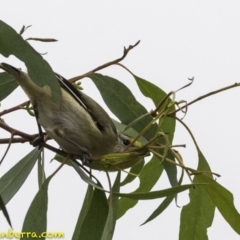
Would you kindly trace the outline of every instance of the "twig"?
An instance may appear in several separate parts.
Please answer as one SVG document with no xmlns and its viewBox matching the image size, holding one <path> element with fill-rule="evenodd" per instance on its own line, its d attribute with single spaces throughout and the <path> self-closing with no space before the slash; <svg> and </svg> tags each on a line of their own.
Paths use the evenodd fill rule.
<svg viewBox="0 0 240 240">
<path fill-rule="evenodd" d="M 174 116 L 175 114 L 176 113 L 189 106 L 196 102 L 208 97 L 212 96 L 213 95 L 221 92 L 224 91 L 228 90 L 232 88 L 239 87 L 240 85 L 240 83 L 235 83 L 233 84 L 228 86 L 211 92 L 201 96 L 197 98 L 183 106 L 172 112 L 166 115 L 170 116 Z"/>
<path fill-rule="evenodd" d="M 11 112 L 13 112 L 20 109 L 24 109 L 22 108 L 30 101 L 25 101 L 27 102 L 24 102 L 16 106 L 9 109 L 3 110 L 4 111 L 0 112 L 0 116 L 2 116 Z"/>
<path fill-rule="evenodd" d="M 31 141 L 34 140 L 35 136 L 36 135 L 30 135 L 20 131 L 13 128 L 12 128 L 6 124 L 0 121 L 0 128 L 2 128 L 7 131 L 14 135 L 17 135 L 22 137 Z"/>
<path fill-rule="evenodd" d="M 22 143 L 29 142 L 29 139 L 20 137 L 16 137 L 14 138 L 13 138 L 11 143 L 13 144 L 14 143 Z M 10 139 L 11 138 L 4 138 L 0 139 L 0 144 L 8 144 Z M 36 135 L 37 137 L 37 134 Z"/>
<path fill-rule="evenodd" d="M 121 61 L 126 57 L 130 50 L 137 46 L 140 42 L 140 39 L 138 42 L 133 45 L 131 45 L 127 48 L 124 47 L 124 49 L 122 57 L 121 57 L 117 59 L 104 64 L 86 73 L 82 75 L 77 76 L 69 79 L 70 82 L 74 82 L 83 78 L 95 72 L 110 66 L 114 64 L 116 64 Z"/>
</svg>

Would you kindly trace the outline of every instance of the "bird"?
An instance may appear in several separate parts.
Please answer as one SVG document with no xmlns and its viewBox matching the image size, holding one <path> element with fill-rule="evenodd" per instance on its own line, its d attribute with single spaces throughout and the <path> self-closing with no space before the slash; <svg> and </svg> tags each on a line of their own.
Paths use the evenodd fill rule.
<svg viewBox="0 0 240 240">
<path fill-rule="evenodd" d="M 140 143 L 136 141 L 132 144 L 131 143 L 133 139 L 125 134 L 117 131 L 117 130 L 112 120 L 103 108 L 95 101 L 90 97 L 81 91 L 77 90 L 72 84 L 59 74 L 55 73 L 57 79 L 60 86 L 62 100 L 60 101 L 53 100 L 49 86 L 40 87 L 33 81 L 27 73 L 6 63 L 0 63 L 0 68 L 13 76 L 29 98 L 34 110 L 37 121 L 43 128 L 49 137 L 53 139 L 59 144 L 60 148 L 67 153 L 79 156 L 83 159 L 87 156 L 92 156 L 96 157 L 112 153 L 121 153 L 125 151 L 129 148 L 136 148 L 140 147 Z"/>
</svg>

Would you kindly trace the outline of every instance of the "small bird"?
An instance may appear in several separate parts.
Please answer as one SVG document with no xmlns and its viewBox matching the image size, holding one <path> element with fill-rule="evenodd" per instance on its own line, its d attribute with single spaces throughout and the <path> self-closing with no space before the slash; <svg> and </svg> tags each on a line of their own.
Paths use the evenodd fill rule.
<svg viewBox="0 0 240 240">
<path fill-rule="evenodd" d="M 131 138 L 117 131 L 113 122 L 109 116 L 101 106 L 91 98 L 82 92 L 77 90 L 74 86 L 59 74 L 55 74 L 61 88 L 62 101 L 58 102 L 53 101 L 49 86 L 40 87 L 34 83 L 27 73 L 10 65 L 5 63 L 1 63 L 0 67 L 14 77 L 25 92 L 29 98 L 34 110 L 38 122 L 45 130 L 48 135 L 57 142 L 64 151 L 71 154 L 77 155 L 83 158 L 86 156 L 100 156 L 111 153 L 119 153 L 124 152 L 131 142 Z M 139 147 L 139 143 L 135 142 L 132 147 Z"/>
</svg>

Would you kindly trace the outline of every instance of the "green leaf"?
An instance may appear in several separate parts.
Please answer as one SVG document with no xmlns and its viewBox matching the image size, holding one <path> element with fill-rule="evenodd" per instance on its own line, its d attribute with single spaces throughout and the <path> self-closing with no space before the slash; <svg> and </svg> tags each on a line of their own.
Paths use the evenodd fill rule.
<svg viewBox="0 0 240 240">
<path fill-rule="evenodd" d="M 96 188 L 95 188 L 92 196 L 90 205 L 81 226 L 81 228 L 77 237 L 73 239 L 79 240 L 83 239 L 86 240 L 101 239 L 105 226 L 106 221 L 108 216 L 108 204 L 106 196 L 104 192 Z M 101 187 L 103 186 L 98 186 Z"/>
<path fill-rule="evenodd" d="M 126 129 L 126 125 L 119 122 L 113 119 L 112 120 L 115 126 L 119 132 L 124 132 L 124 134 L 125 134 L 132 137 L 133 138 L 137 137 L 139 134 L 139 132 L 138 132 L 132 128 L 127 128 L 129 129 L 125 130 Z M 142 136 L 141 135 L 137 141 L 141 143 L 143 145 L 145 145 L 148 141 Z"/>
<path fill-rule="evenodd" d="M 70 161 L 71 164 L 79 175 L 83 181 L 84 181 L 90 185 L 103 191 L 105 191 L 100 185 L 99 181 L 97 185 L 94 181 L 93 181 L 91 177 L 87 176 L 87 175 L 74 161 Z"/>
<path fill-rule="evenodd" d="M 121 196 L 127 198 L 141 200 L 148 200 L 160 198 L 170 196 L 182 192 L 194 186 L 191 184 L 185 184 L 187 185 L 183 185 L 170 188 L 162 190 L 150 192 L 146 192 L 130 193 L 113 193 L 117 195 L 117 196 Z"/>
<path fill-rule="evenodd" d="M 111 240 L 113 237 L 115 227 L 117 218 L 118 202 L 118 196 L 114 195 L 110 195 L 109 200 L 109 210 L 107 219 L 101 240 Z M 115 182 L 112 189 L 113 192 L 119 192 L 120 188 L 120 182 L 121 172 L 119 171 L 116 178 Z"/>
<path fill-rule="evenodd" d="M 6 173 L 0 178 L 0 194 L 2 197 L 5 204 L 6 205 L 17 192 L 23 184 L 31 171 L 35 163 L 36 162 L 41 151 L 37 148 L 33 150 L 27 155 L 22 159 Z"/>
<path fill-rule="evenodd" d="M 18 87 L 18 83 L 16 81 L 12 76 L 7 73 L 0 73 L 0 101 L 1 101 L 9 95 Z"/>
<path fill-rule="evenodd" d="M 160 177 L 163 171 L 163 167 L 160 163 L 159 159 L 154 156 L 153 156 L 151 160 L 145 165 L 141 172 L 139 176 L 140 184 L 138 188 L 134 192 L 134 193 L 143 192 L 149 192 L 156 183 L 157 181 Z M 138 201 L 134 199 L 130 199 L 123 197 L 119 200 L 118 213 L 118 218 L 122 217 L 128 210 L 136 205 Z"/>
<path fill-rule="evenodd" d="M 28 73 L 31 78 L 37 85 L 42 86 L 49 85 L 51 89 L 53 98 L 56 102 L 61 100 L 61 94 L 60 87 L 55 76 L 55 75 L 50 66 L 43 58 L 40 54 L 35 51 L 16 31 L 4 22 L 0 20 L 0 52 L 3 56 L 8 57 L 11 55 L 15 55 L 15 56 L 26 64 L 28 71 Z"/>
<path fill-rule="evenodd" d="M 146 109 L 137 101 L 131 91 L 122 83 L 116 79 L 96 73 L 97 74 L 92 74 L 88 76 L 94 83 L 99 90 L 102 96 L 104 101 L 110 109 L 114 114 L 122 123 L 127 125 L 134 120 L 147 113 Z M 153 118 L 148 115 L 136 123 L 133 127 L 136 131 L 140 132 L 149 124 L 152 119 Z M 154 136 L 157 130 L 157 126 L 155 123 L 143 136 L 149 139 Z"/>
<path fill-rule="evenodd" d="M 0 209 L 2 210 L 3 214 L 11 228 L 12 228 L 12 226 L 10 218 L 7 210 L 3 200 L 0 194 Z"/>
<path fill-rule="evenodd" d="M 48 198 L 48 194 L 47 192 L 49 183 L 53 176 L 52 174 L 50 177 L 48 177 L 34 198 L 28 210 L 25 218 L 23 223 L 22 232 L 31 232 L 31 235 L 32 239 L 37 238 L 42 234 L 40 233 L 46 232 L 47 222 L 47 216 Z M 29 236 L 25 235 L 20 239 L 22 240 L 29 239 Z M 42 237 L 41 239 L 46 239 Z"/>
<path fill-rule="evenodd" d="M 39 190 L 44 182 L 45 182 L 46 178 L 44 167 L 44 152 L 43 154 L 44 149 L 43 148 L 42 154 L 39 155 L 38 160 L 38 180 Z"/>
<path fill-rule="evenodd" d="M 158 207 L 143 224 L 140 225 L 142 225 L 146 224 L 148 222 L 154 219 L 162 213 L 169 205 L 175 197 L 175 195 L 169 195 L 171 196 L 166 197 Z"/>
<path fill-rule="evenodd" d="M 212 179 L 204 175 L 201 175 L 197 176 L 199 182 L 210 183 L 202 186 L 213 202 L 221 214 L 224 218 L 229 224 L 235 232 L 236 231 L 239 235 L 240 233 L 240 215 L 234 205 L 234 201 L 232 193 L 218 183 Z"/>
<path fill-rule="evenodd" d="M 75 229 L 73 235 L 72 240 L 78 240 L 79 238 L 80 233 L 82 228 L 82 225 L 86 216 L 88 213 L 92 199 L 93 195 L 93 187 L 90 185 L 88 185 L 88 187 L 83 204 L 79 215 Z"/>
<path fill-rule="evenodd" d="M 144 162 L 145 164 L 144 160 L 141 160 L 138 162 L 131 168 L 129 173 L 123 181 L 122 181 L 120 185 L 123 186 L 131 182 L 137 177 L 138 177 L 138 176 L 142 170 L 144 166 Z"/>
<path fill-rule="evenodd" d="M 207 233 L 207 229 L 211 226 L 213 220 L 215 207 L 211 199 L 208 194 L 205 190 L 211 185 L 206 184 L 205 185 L 197 186 L 194 188 L 190 189 L 189 195 L 190 201 L 188 204 L 183 207 L 181 214 L 181 220 L 179 238 L 181 240 L 189 239 L 200 240 L 208 239 Z M 199 158 L 198 171 L 206 171 L 210 172 L 211 170 L 209 166 L 202 153 L 199 153 Z M 193 183 L 205 183 L 201 180 L 204 175 L 196 175 L 194 178 Z"/>
<path fill-rule="evenodd" d="M 164 91 L 157 86 L 150 82 L 139 77 L 135 75 L 133 75 L 140 90 L 144 96 L 150 98 L 157 107 L 160 103 L 167 95 Z M 169 141 L 170 142 L 172 142 L 173 136 L 175 130 L 175 126 L 176 122 L 174 118 L 166 117 L 161 125 L 161 128 L 163 132 L 168 133 Z M 172 107 L 171 110 L 174 110 L 174 107 Z M 168 101 L 170 104 L 170 99 Z"/>
<path fill-rule="evenodd" d="M 140 90 L 144 96 L 150 98 L 153 102 L 155 104 L 156 108 L 167 95 L 164 91 L 157 86 L 150 82 L 139 77 L 135 75 L 133 75 Z M 169 143 L 171 143 L 172 142 L 175 130 L 176 121 L 174 118 L 166 117 L 165 117 L 161 123 L 160 128 L 160 130 L 167 134 Z M 164 160 L 163 164 L 164 168 L 167 173 L 170 182 L 172 186 L 176 186 L 177 184 L 177 170 L 175 165 L 170 163 Z M 170 152 L 169 154 L 168 152 L 167 157 L 172 160 L 175 161 L 173 156 Z M 174 106 L 170 107 L 171 112 L 172 111 L 174 110 Z M 171 99 L 168 99 L 167 103 L 171 103 Z M 160 143 L 164 144 L 161 140 L 160 138 Z"/>
</svg>

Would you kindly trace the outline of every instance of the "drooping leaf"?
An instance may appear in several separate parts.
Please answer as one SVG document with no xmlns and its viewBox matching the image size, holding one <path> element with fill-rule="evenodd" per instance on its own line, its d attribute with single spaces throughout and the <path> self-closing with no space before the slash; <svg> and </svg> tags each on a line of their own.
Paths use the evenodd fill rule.
<svg viewBox="0 0 240 240">
<path fill-rule="evenodd" d="M 12 228 L 12 226 L 11 222 L 10 217 L 7 210 L 3 200 L 0 194 L 0 208 L 2 211 L 4 216 L 11 228 Z"/>
<path fill-rule="evenodd" d="M 98 181 L 98 184 L 93 181 L 92 178 L 87 175 L 75 162 L 72 161 L 70 162 L 71 164 L 79 175 L 83 181 L 84 181 L 88 184 L 94 187 L 95 188 L 105 191 L 100 185 Z"/>
<path fill-rule="evenodd" d="M 232 193 L 218 183 L 212 179 L 205 175 L 201 175 L 197 176 L 198 182 L 203 182 L 208 184 L 202 186 L 210 198 L 221 214 L 228 223 L 232 228 L 232 229 L 240 235 L 240 215 L 235 206 L 234 205 L 234 201 Z"/>
<path fill-rule="evenodd" d="M 18 84 L 13 77 L 12 77 L 7 73 L 0 73 L 0 101 L 1 101 L 13 92 L 18 86 Z"/>
<path fill-rule="evenodd" d="M 116 223 L 117 218 L 118 202 L 118 196 L 114 195 L 111 195 L 109 198 L 109 210 L 107 219 L 104 230 L 102 235 L 101 240 L 112 240 Z M 112 189 L 113 192 L 119 192 L 120 188 L 120 182 L 121 172 L 119 171 L 116 178 L 115 182 Z"/>
<path fill-rule="evenodd" d="M 88 213 L 91 203 L 93 195 L 93 187 L 90 185 L 88 185 L 88 187 L 83 204 L 79 215 L 75 229 L 73 235 L 72 240 L 78 240 L 79 238 L 80 233 L 82 228 L 82 225 L 86 216 Z"/>
<path fill-rule="evenodd" d="M 144 160 L 142 160 L 140 161 L 133 166 L 130 170 L 128 175 L 126 177 L 121 183 L 120 185 L 123 186 L 131 182 L 136 178 L 138 177 L 144 166 Z"/>
<path fill-rule="evenodd" d="M 110 77 L 95 73 L 88 76 L 94 83 L 99 90 L 102 96 L 104 101 L 110 109 L 115 115 L 123 124 L 127 125 L 134 120 L 147 113 L 146 109 L 137 101 L 131 91 L 122 83 L 116 79 Z M 140 132 L 151 122 L 152 118 L 148 115 L 136 123 L 133 127 L 136 131 Z M 155 123 L 145 135 L 143 136 L 149 139 L 155 135 L 157 128 Z"/>
<path fill-rule="evenodd" d="M 81 239 L 87 240 L 100 239 L 103 233 L 108 215 L 108 204 L 106 196 L 104 192 L 96 188 L 94 190 L 88 210 L 81 225 L 81 228 L 78 235 L 74 240 Z M 103 186 L 99 186 L 100 188 Z"/>
<path fill-rule="evenodd" d="M 49 183 L 53 176 L 52 174 L 50 177 L 48 177 L 34 198 L 28 210 L 25 218 L 23 223 L 22 232 L 30 232 L 31 234 L 30 238 L 31 237 L 32 239 L 37 238 L 44 232 L 46 232 L 47 224 L 47 218 L 48 198 L 48 187 Z M 21 240 L 25 240 L 29 239 L 29 236 L 25 235 L 21 238 Z M 45 237 L 40 238 L 45 240 Z"/>
<path fill-rule="evenodd" d="M 150 82 L 135 75 L 133 75 L 139 88 L 143 95 L 151 99 L 155 105 L 157 107 L 161 102 L 167 95 L 164 91 L 154 84 Z M 159 127 L 163 132 L 167 134 L 169 143 L 171 143 L 172 142 L 175 130 L 176 121 L 174 118 L 166 117 L 161 122 L 161 123 Z M 167 173 L 170 182 L 172 186 L 176 186 L 177 184 L 177 171 L 176 166 L 164 160 L 163 164 L 164 168 Z M 169 105 L 171 102 L 171 107 L 169 108 L 172 112 L 174 110 L 174 106 L 172 103 L 170 99 L 168 99 L 167 102 Z M 167 153 L 167 157 L 173 161 L 176 161 L 171 153 Z M 160 143 L 163 144 L 163 143 L 160 138 Z"/>
<path fill-rule="evenodd" d="M 157 107 L 161 102 L 167 95 L 164 91 L 154 84 L 135 75 L 133 75 L 140 90 L 144 96 L 150 98 Z M 173 137 L 175 129 L 175 125 L 176 123 L 175 119 L 171 118 L 165 118 L 162 124 L 161 125 L 161 130 L 162 128 L 163 132 L 168 133 L 169 142 L 172 142 Z M 172 112 L 174 110 L 174 106 L 172 106 L 171 108 Z M 168 102 L 170 103 L 171 101 L 169 98 Z"/>
<path fill-rule="evenodd" d="M 39 155 L 41 151 L 37 148 L 33 150 L 22 159 L 6 173 L 0 178 L 0 194 L 4 200 L 5 206 L 17 192 L 21 187 L 25 181 L 32 169 L 37 160 Z"/>
<path fill-rule="evenodd" d="M 175 196 L 176 195 L 169 195 L 171 196 L 167 196 L 157 208 L 157 209 L 154 210 L 154 211 L 149 217 L 142 225 L 143 225 L 149 222 L 150 221 L 151 221 L 161 214 L 169 205 L 173 200 Z"/>
<path fill-rule="evenodd" d="M 139 200 L 148 200 L 160 198 L 169 196 L 174 195 L 181 192 L 193 187 L 193 185 L 191 184 L 185 184 L 187 185 L 183 185 L 170 188 L 162 190 L 149 192 L 144 192 L 126 193 L 113 193 L 115 194 L 122 197 L 127 198 Z"/>
<path fill-rule="evenodd" d="M 159 179 L 161 175 L 163 170 L 163 166 L 160 163 L 159 159 L 154 156 L 153 156 L 151 160 L 146 164 L 140 173 L 139 177 L 140 183 L 139 187 L 132 193 L 145 192 L 149 192 L 156 183 L 158 179 Z M 122 217 L 129 209 L 133 207 L 137 204 L 138 200 L 134 199 L 130 199 L 123 197 L 119 199 L 118 214 L 118 218 Z"/>
<path fill-rule="evenodd" d="M 41 55 L 32 48 L 30 44 L 29 44 L 23 39 L 21 35 L 17 33 L 14 29 L 2 21 L 0 19 L 0 52 L 3 56 L 8 57 L 11 55 L 15 55 L 15 56 L 26 64 L 28 71 L 28 73 L 31 78 L 37 85 L 42 86 L 49 85 L 52 92 L 52 96 L 55 101 L 61 101 L 61 94 L 59 85 L 55 76 L 49 64 L 45 61 Z"/>
<path fill-rule="evenodd" d="M 188 239 L 192 239 L 201 240 L 208 239 L 207 233 L 207 229 L 211 226 L 213 220 L 215 207 L 213 202 L 208 194 L 205 190 L 209 188 L 212 185 L 206 184 L 205 185 L 197 186 L 194 188 L 190 189 L 189 195 L 190 201 L 188 204 L 183 207 L 181 214 L 181 220 L 179 238 L 181 240 Z M 209 166 L 202 153 L 199 153 L 199 158 L 198 171 L 211 171 Z M 194 177 L 193 183 L 204 183 L 204 181 L 201 181 L 202 175 L 198 175 Z"/>
</svg>

